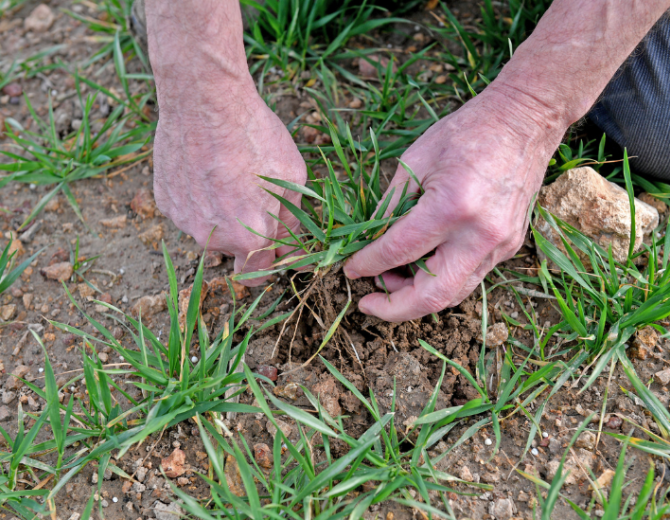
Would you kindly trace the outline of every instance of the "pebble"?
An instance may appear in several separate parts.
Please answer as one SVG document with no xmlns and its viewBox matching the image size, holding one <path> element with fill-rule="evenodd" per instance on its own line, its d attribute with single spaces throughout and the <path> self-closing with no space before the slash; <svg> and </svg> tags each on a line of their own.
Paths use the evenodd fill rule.
<svg viewBox="0 0 670 520">
<path fill-rule="evenodd" d="M 268 378 L 273 382 L 277 380 L 278 374 L 277 368 L 270 366 L 266 365 L 262 365 L 257 368 L 257 373 Z"/>
</svg>

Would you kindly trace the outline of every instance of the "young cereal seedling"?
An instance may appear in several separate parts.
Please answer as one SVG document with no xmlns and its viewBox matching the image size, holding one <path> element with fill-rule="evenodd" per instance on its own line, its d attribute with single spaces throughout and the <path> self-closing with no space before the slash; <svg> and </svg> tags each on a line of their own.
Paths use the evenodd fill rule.
<svg viewBox="0 0 670 520">
<path fill-rule="evenodd" d="M 62 140 L 56 131 L 53 108 L 49 99 L 49 118 L 47 122 L 42 121 L 36 113 L 28 97 L 24 96 L 25 102 L 38 128 L 37 132 L 25 130 L 19 123 L 12 119 L 6 120 L 7 134 L 18 153 L 2 150 L 0 154 L 13 162 L 0 163 L 0 171 L 10 172 L 0 179 L 0 189 L 12 182 L 54 186 L 35 206 L 20 228 L 27 226 L 42 210 L 48 202 L 60 192 L 64 194 L 78 217 L 85 223 L 78 204 L 69 186 L 74 182 L 102 174 L 111 168 L 139 160 L 149 153 L 140 151 L 150 140 L 151 125 L 143 125 L 131 130 L 124 130 L 128 117 L 124 114 L 125 106 L 119 103 L 95 133 L 94 129 L 93 106 L 97 95 L 89 94 L 84 101 L 78 88 L 79 98 L 83 111 L 81 126 L 71 135 Z"/>
<path fill-rule="evenodd" d="M 199 475 L 210 485 L 211 497 L 205 501 L 199 501 L 173 485 L 173 490 L 184 502 L 184 508 L 196 517 L 211 520 L 217 518 L 254 519 L 258 520 L 267 518 L 360 519 L 370 506 L 386 501 L 393 501 L 433 517 L 452 519 L 456 518 L 445 493 L 460 493 L 447 483 L 466 483 L 456 477 L 437 469 L 427 450 L 438 440 L 429 435 L 438 419 L 433 418 L 441 381 L 447 371 L 444 364 L 439 382 L 415 424 L 402 431 L 395 423 L 395 386 L 390 411 L 382 413 L 372 390 L 368 400 L 333 366 L 322 358 L 327 370 L 358 399 L 371 415 L 373 423 L 360 437 L 354 438 L 346 432 L 342 417 L 331 417 L 320 403 L 319 398 L 303 387 L 306 396 L 316 411 L 314 415 L 274 397 L 272 391 L 261 386 L 249 369 L 245 366 L 247 381 L 264 414 L 276 427 L 273 446 L 259 461 L 243 437 L 233 433 L 216 417 L 197 416 L 200 433 L 212 466 L 209 475 Z M 288 438 L 276 421 L 276 416 L 285 416 L 295 421 L 297 438 Z M 231 488 L 229 476 L 234 474 L 237 465 L 244 490 Z M 334 441 L 348 445 L 348 453 L 338 458 L 332 454 Z M 470 484 L 485 491 L 493 487 L 485 484 Z"/>
</svg>

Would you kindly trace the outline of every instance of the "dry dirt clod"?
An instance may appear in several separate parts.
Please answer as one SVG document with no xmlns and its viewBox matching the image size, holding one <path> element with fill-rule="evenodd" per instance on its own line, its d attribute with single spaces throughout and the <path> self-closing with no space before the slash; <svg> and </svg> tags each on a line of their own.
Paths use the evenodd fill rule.
<svg viewBox="0 0 670 520">
<path fill-rule="evenodd" d="M 18 365 L 11 373 L 10 377 L 9 377 L 5 386 L 6 390 L 17 390 L 23 386 L 23 382 L 18 378 L 24 378 L 30 372 L 30 368 L 25 365 Z"/>
<path fill-rule="evenodd" d="M 605 469 L 603 473 L 598 478 L 592 487 L 593 491 L 594 498 L 596 495 L 596 489 L 602 493 L 604 489 L 606 489 L 610 485 L 616 472 L 610 469 Z"/>
<path fill-rule="evenodd" d="M 123 483 L 122 487 L 122 491 L 125 495 L 126 494 L 130 492 L 133 485 L 133 483 L 131 480 L 127 480 Z"/>
<path fill-rule="evenodd" d="M 562 175 L 553 183 L 541 189 L 538 202 L 542 207 L 593 239 L 606 250 L 611 244 L 614 258 L 620 262 L 624 262 L 628 255 L 631 220 L 629 201 L 627 192 L 619 186 L 606 180 L 590 167 L 582 167 L 570 170 Z M 658 224 L 659 216 L 657 209 L 635 198 L 635 216 L 636 232 L 635 251 L 639 250 L 644 238 L 648 237 Z M 545 237 L 562 251 L 565 249 L 559 236 L 543 218 L 537 218 L 535 226 Z"/>
<path fill-rule="evenodd" d="M 654 376 L 655 381 L 664 386 L 670 384 L 670 368 L 655 373 Z"/>
<path fill-rule="evenodd" d="M 181 449 L 177 448 L 166 458 L 162 459 L 161 463 L 166 475 L 170 478 L 177 478 L 184 474 L 186 470 L 184 466 L 185 462 L 185 453 Z"/>
<path fill-rule="evenodd" d="M 652 326 L 647 326 L 637 331 L 636 336 L 632 343 L 631 353 L 631 357 L 638 358 L 636 359 L 645 360 L 653 352 L 659 336 L 657 331 Z"/>
<path fill-rule="evenodd" d="M 232 455 L 228 455 L 226 459 L 225 468 L 225 477 L 231 492 L 237 496 L 246 496 L 246 492 L 243 483 L 238 464 L 236 460 Z"/>
<path fill-rule="evenodd" d="M 7 304 L 9 305 L 4 305 L 0 307 L 0 319 L 3 321 L 9 321 L 15 316 L 17 307 L 16 304 Z"/>
<path fill-rule="evenodd" d="M 153 511 L 155 515 L 156 520 L 179 520 L 184 514 L 183 510 L 177 502 L 173 502 L 167 505 L 160 501 L 156 501 L 153 507 Z"/>
<path fill-rule="evenodd" d="M 235 280 L 231 280 L 231 284 L 237 300 L 242 300 L 250 294 L 248 288 Z"/>
<path fill-rule="evenodd" d="M 127 215 L 120 215 L 109 219 L 100 220 L 100 224 L 104 227 L 111 229 L 120 229 L 125 227 L 127 222 Z"/>
<path fill-rule="evenodd" d="M 140 188 L 130 203 L 130 206 L 133 211 L 144 219 L 153 218 L 156 212 L 156 205 L 151 190 L 144 188 Z"/>
<path fill-rule="evenodd" d="M 11 418 L 12 414 L 11 411 L 8 406 L 4 405 L 0 407 L 0 422 L 2 422 L 10 418 Z"/>
<path fill-rule="evenodd" d="M 639 196 L 639 200 L 648 204 L 656 209 L 660 214 L 664 214 L 668 209 L 668 207 L 666 203 L 650 194 L 645 192 Z"/>
<path fill-rule="evenodd" d="M 469 482 L 473 482 L 474 478 L 470 469 L 467 465 L 464 465 L 461 469 L 459 473 L 459 477 L 463 480 Z"/>
<path fill-rule="evenodd" d="M 575 443 L 576 448 L 583 448 L 591 451 L 595 448 L 596 436 L 593 432 L 585 431 L 580 434 Z"/>
<path fill-rule="evenodd" d="M 254 445 L 254 454 L 255 460 L 261 468 L 270 469 L 273 465 L 272 452 L 268 445 L 264 443 L 258 443 Z"/>
<path fill-rule="evenodd" d="M 163 239 L 165 232 L 163 224 L 162 223 L 154 226 L 139 234 L 138 237 L 142 243 L 148 246 L 155 247 L 153 248 L 157 250 L 159 242 Z"/>
<path fill-rule="evenodd" d="M 73 273 L 73 266 L 68 262 L 61 262 L 53 265 L 48 266 L 40 270 L 40 274 L 41 274 L 48 279 L 55 280 L 61 282 L 67 281 L 71 277 Z"/>
<path fill-rule="evenodd" d="M 509 333 L 507 327 L 502 321 L 491 326 L 487 329 L 486 340 L 486 346 L 490 348 L 501 346 L 509 338 Z M 482 339 L 480 336 L 480 340 Z"/>
<path fill-rule="evenodd" d="M 187 288 L 179 292 L 178 302 L 179 312 L 179 317 L 178 317 L 180 329 L 183 331 L 186 325 L 187 313 L 191 295 L 193 288 L 193 284 Z M 207 282 L 203 281 L 202 283 L 200 299 L 200 307 L 203 303 L 208 294 L 209 286 Z"/>
<path fill-rule="evenodd" d="M 134 316 L 139 316 L 140 310 L 143 318 L 146 317 L 155 315 L 163 311 L 167 308 L 165 294 L 162 293 L 155 296 L 144 296 L 138 300 L 132 308 L 132 312 Z"/>
<path fill-rule="evenodd" d="M 44 4 L 38 5 L 24 21 L 24 26 L 26 30 L 36 32 L 43 32 L 49 29 L 55 20 L 55 16 L 50 7 Z"/>
<path fill-rule="evenodd" d="M 211 268 L 220 266 L 223 262 L 223 253 L 216 251 L 207 251 L 204 259 L 203 264 L 205 268 Z"/>
</svg>

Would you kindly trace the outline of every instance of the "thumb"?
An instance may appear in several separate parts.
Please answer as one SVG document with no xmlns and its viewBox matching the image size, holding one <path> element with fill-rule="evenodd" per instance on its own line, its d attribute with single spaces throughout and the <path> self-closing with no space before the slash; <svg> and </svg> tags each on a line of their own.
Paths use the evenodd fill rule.
<svg viewBox="0 0 670 520">
<path fill-rule="evenodd" d="M 275 256 L 274 251 L 259 250 L 248 254 L 237 254 L 235 257 L 234 269 L 236 273 L 249 273 L 263 270 L 271 266 Z M 264 284 L 268 279 L 269 275 L 256 278 L 242 280 L 238 282 L 248 287 L 255 287 Z"/>
</svg>

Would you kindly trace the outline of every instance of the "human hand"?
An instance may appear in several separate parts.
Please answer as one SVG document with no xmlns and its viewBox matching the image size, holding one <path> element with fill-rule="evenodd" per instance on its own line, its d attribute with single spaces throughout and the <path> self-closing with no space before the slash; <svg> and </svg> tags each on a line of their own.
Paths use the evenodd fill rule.
<svg viewBox="0 0 670 520">
<path fill-rule="evenodd" d="M 377 275 L 382 276 L 389 295 L 378 293 L 367 295 L 358 303 L 362 312 L 393 322 L 415 319 L 458 304 L 474 290 L 488 272 L 498 263 L 513 256 L 523 243 L 528 223 L 528 211 L 531 200 L 540 187 L 547 165 L 565 130 L 548 111 L 521 92 L 497 90 L 492 86 L 458 110 L 435 124 L 403 154 L 402 159 L 413 171 L 425 191 L 409 214 L 398 221 L 381 237 L 353 256 L 344 266 L 345 274 L 350 278 L 374 276 L 378 287 L 382 288 Z M 422 258 L 435 249 L 435 254 L 425 262 L 434 277 L 417 268 L 414 276 L 406 277 L 392 270 Z M 410 177 L 400 165 L 389 187 L 399 193 Z M 416 182 L 410 181 L 410 190 L 419 191 Z"/>
<path fill-rule="evenodd" d="M 253 85 L 233 94 L 235 103 L 218 112 L 211 110 L 211 106 L 200 107 L 167 105 L 161 109 L 154 150 L 155 177 L 154 182 L 155 199 L 160 210 L 182 230 L 192 236 L 203 247 L 213 231 L 208 248 L 235 256 L 235 272 L 250 272 L 269 267 L 276 256 L 291 251 L 291 247 L 282 247 L 273 251 L 258 251 L 272 243 L 243 228 L 240 221 L 264 236 L 280 239 L 289 237 L 288 230 L 268 214 L 275 214 L 295 232 L 300 228 L 298 220 L 261 187 L 270 189 L 300 207 L 300 194 L 271 185 L 256 176 L 261 175 L 302 184 L 307 180 L 305 163 L 285 126 L 259 96 Z M 264 279 L 258 278 L 242 282 L 249 286 L 261 284 Z M 248 258 L 249 252 L 257 251 Z"/>
</svg>

